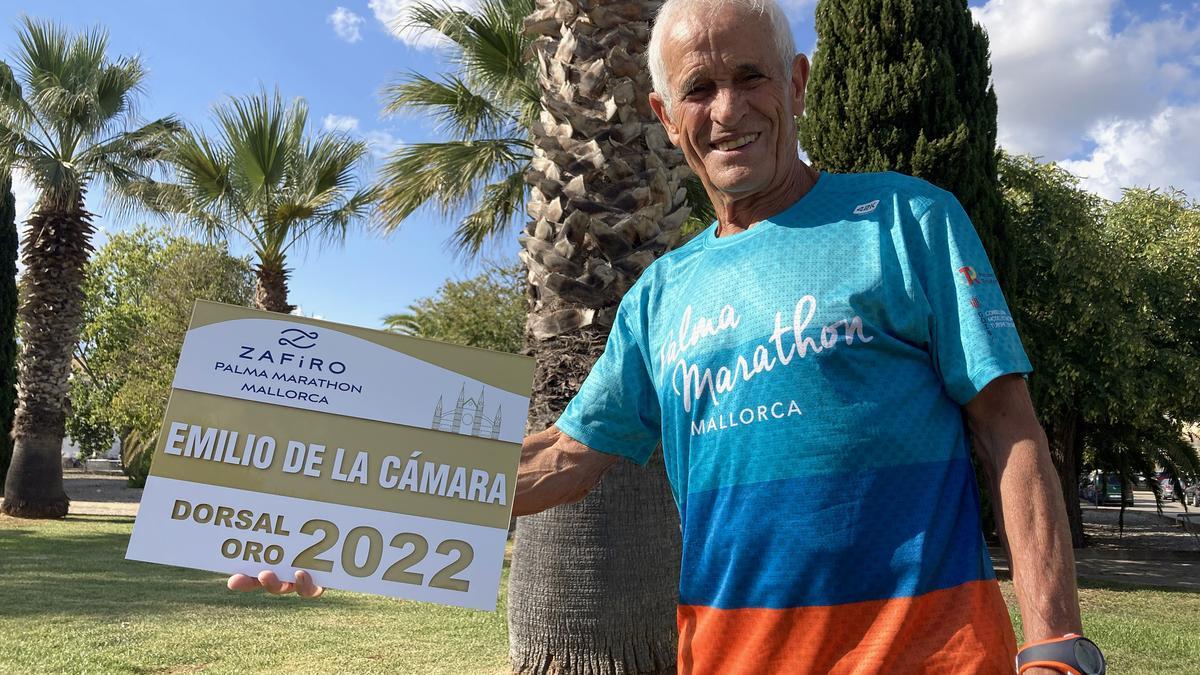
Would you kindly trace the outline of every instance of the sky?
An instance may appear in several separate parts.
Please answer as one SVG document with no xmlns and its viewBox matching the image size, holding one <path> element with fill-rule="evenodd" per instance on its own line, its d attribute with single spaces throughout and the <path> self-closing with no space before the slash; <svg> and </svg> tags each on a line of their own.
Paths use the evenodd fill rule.
<svg viewBox="0 0 1200 675">
<path fill-rule="evenodd" d="M 1123 187 L 1179 188 L 1200 199 L 1200 2 L 1123 0 L 971 0 L 971 11 L 990 36 L 994 85 L 999 99 L 999 143 L 1007 150 L 1058 162 L 1083 178 L 1083 186 L 1108 198 L 1119 198 Z M 366 139 L 372 150 L 371 173 L 381 165 L 384 155 L 402 144 L 438 140 L 438 129 L 417 115 L 382 119 L 380 89 L 409 70 L 430 75 L 448 70 L 444 50 L 434 38 L 392 28 L 412 0 L 343 0 L 336 2 L 265 0 L 211 0 L 177 3 L 143 0 L 25 0 L 18 9 L 7 1 L 6 26 L 0 27 L 0 58 L 10 58 L 19 14 L 56 20 L 74 31 L 99 25 L 110 33 L 109 55 L 139 55 L 149 71 L 138 113 L 146 120 L 172 114 L 191 125 L 209 125 L 211 107 L 229 97 L 277 87 L 285 98 L 305 97 L 313 129 L 339 128 Z M 384 315 L 402 311 L 418 298 L 432 295 L 445 280 L 465 278 L 479 271 L 479 263 L 457 257 L 445 244 L 454 225 L 434 212 L 419 212 L 388 237 L 362 229 L 337 248 L 314 249 L 291 258 L 290 300 L 307 315 L 376 328 Z M 813 0 L 782 0 L 796 37 L 797 48 L 811 54 L 816 44 Z M 94 192 L 87 202 L 100 229 L 97 242 L 138 222 L 110 218 Z M 500 262 L 516 259 L 516 228 L 486 250 L 486 258 Z M 36 194 L 26 181 L 17 180 L 18 215 L 26 214 Z M 473 0 L 453 0 L 468 7 Z"/>
</svg>

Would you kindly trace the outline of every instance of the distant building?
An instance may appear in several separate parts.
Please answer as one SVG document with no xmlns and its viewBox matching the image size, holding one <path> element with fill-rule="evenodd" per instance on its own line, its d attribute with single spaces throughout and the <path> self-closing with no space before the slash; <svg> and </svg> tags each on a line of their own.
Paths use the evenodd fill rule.
<svg viewBox="0 0 1200 675">
<path fill-rule="evenodd" d="M 501 409 L 499 405 L 494 416 L 489 418 L 485 412 L 483 387 L 478 398 L 466 398 L 465 383 L 460 390 L 455 407 L 450 410 L 444 410 L 443 397 L 438 399 L 430 429 L 485 438 L 497 439 L 500 431 L 501 419 Z"/>
</svg>

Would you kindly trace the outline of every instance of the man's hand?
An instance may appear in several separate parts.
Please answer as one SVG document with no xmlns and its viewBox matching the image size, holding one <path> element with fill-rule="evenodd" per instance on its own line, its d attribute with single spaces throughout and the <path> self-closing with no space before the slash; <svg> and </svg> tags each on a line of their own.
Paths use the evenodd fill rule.
<svg viewBox="0 0 1200 675">
<path fill-rule="evenodd" d="M 522 516 L 537 513 L 552 507 L 581 500 L 599 481 L 604 472 L 618 461 L 616 456 L 596 451 L 565 434 L 554 426 L 524 439 L 518 470 L 513 516 Z"/>
<path fill-rule="evenodd" d="M 261 588 L 272 594 L 283 595 L 295 592 L 300 596 L 306 598 L 316 598 L 323 594 L 324 588 L 316 585 L 308 572 L 301 570 L 295 572 L 295 582 L 283 582 L 273 571 L 265 570 L 254 577 L 236 573 L 227 580 L 227 587 L 231 590 L 242 592 L 251 592 Z"/>
</svg>

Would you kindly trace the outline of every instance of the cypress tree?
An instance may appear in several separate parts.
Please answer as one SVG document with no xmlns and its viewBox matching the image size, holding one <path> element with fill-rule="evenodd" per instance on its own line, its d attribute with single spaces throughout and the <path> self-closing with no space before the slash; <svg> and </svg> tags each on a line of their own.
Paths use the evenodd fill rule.
<svg viewBox="0 0 1200 675">
<path fill-rule="evenodd" d="M 981 27 L 972 20 L 966 0 L 820 0 L 816 10 L 817 47 L 807 90 L 807 112 L 800 124 L 800 141 L 815 167 L 834 172 L 896 171 L 919 177 L 955 194 L 971 218 L 1000 277 L 1008 276 L 1003 248 L 1004 208 L 998 181 L 996 142 L 997 101 L 990 80 L 988 39 Z"/>
<path fill-rule="evenodd" d="M 16 319 L 17 307 L 16 264 L 18 252 L 18 234 L 16 226 L 15 196 L 12 192 L 12 175 L 6 171 L 0 178 L 0 483 L 7 473 L 12 453 L 11 429 L 15 405 L 16 371 Z"/>
</svg>

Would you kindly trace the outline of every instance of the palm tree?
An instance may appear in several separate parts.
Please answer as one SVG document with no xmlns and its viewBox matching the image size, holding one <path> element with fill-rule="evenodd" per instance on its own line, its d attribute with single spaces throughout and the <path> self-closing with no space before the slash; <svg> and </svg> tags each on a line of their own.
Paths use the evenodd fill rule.
<svg viewBox="0 0 1200 675">
<path fill-rule="evenodd" d="M 366 144 L 338 131 L 306 136 L 308 109 L 303 99 L 295 99 L 286 107 L 279 93 L 261 93 L 231 100 L 214 108 L 217 130 L 215 136 L 190 128 L 170 147 L 167 155 L 174 178 L 173 182 L 144 182 L 138 195 L 145 206 L 167 218 L 180 218 L 184 224 L 213 239 L 242 238 L 257 256 L 255 303 L 262 310 L 286 313 L 294 308 L 288 302 L 286 258 L 293 248 L 317 241 L 341 242 L 350 226 L 364 220 L 372 212 L 375 190 L 359 186 L 358 172 L 368 152 Z"/>
<path fill-rule="evenodd" d="M 447 38 L 456 72 L 436 79 L 411 72 L 386 90 L 388 112 L 417 109 L 439 121 L 450 140 L 405 147 L 393 154 L 383 170 L 381 210 L 385 224 L 393 229 L 422 204 L 434 204 L 447 216 L 465 211 L 451 241 L 462 253 L 475 254 L 489 239 L 506 232 L 526 202 L 533 221 L 521 235 L 532 301 L 526 336 L 527 350 L 538 359 L 529 429 L 537 432 L 552 423 L 587 374 L 603 347 L 618 301 L 644 268 L 677 241 L 692 203 L 706 226 L 713 214 L 702 187 L 670 144 L 646 103 L 650 87 L 642 59 L 654 5 L 620 4 L 557 14 L 548 3 L 535 11 L 530 0 L 485 0 L 477 13 L 420 3 L 410 15 L 411 25 L 437 31 Z M 646 672 L 673 668 L 679 549 L 678 521 L 659 454 L 647 471 L 628 466 L 612 471 L 586 501 L 518 521 L 509 597 L 510 653 L 515 672 L 543 672 L 566 667 L 573 672 Z M 419 329 L 419 316 L 397 316 L 398 328 Z"/>
<path fill-rule="evenodd" d="M 147 71 L 135 57 L 107 58 L 107 34 L 96 28 L 72 37 L 55 24 L 22 17 L 12 64 L 0 61 L 0 168 L 24 170 L 40 192 L 27 224 L 22 248 L 23 298 L 19 311 L 22 344 L 16 409 L 13 423 L 14 453 L 5 484 L 4 513 L 24 517 L 63 517 L 70 503 L 62 487 L 61 454 L 71 357 L 81 324 L 83 267 L 90 255 L 93 226 L 84 205 L 85 193 L 94 180 L 102 181 L 110 198 L 118 199 L 158 161 L 165 142 L 181 127 L 171 116 L 131 129 L 134 105 Z"/>
<path fill-rule="evenodd" d="M 540 0 L 526 22 L 538 62 L 541 111 L 532 128 L 534 152 L 530 174 L 529 222 L 521 239 L 533 294 L 526 343 L 536 362 L 529 428 L 538 431 L 553 423 L 602 351 L 620 299 L 647 266 L 676 243 L 689 213 L 685 183 L 689 170 L 649 108 L 650 81 L 643 59 L 656 2 L 574 3 Z M 680 545 L 677 515 L 659 451 L 647 470 L 622 462 L 582 501 L 518 520 L 509 586 L 510 657 L 515 671 L 609 673 L 674 671 L 676 652 L 676 611 Z"/>
<path fill-rule="evenodd" d="M 417 2 L 407 15 L 408 27 L 435 32 L 446 39 L 448 60 L 456 71 L 436 77 L 408 71 L 384 89 L 384 114 L 422 113 L 437 121 L 448 140 L 407 145 L 393 152 L 381 170 L 380 212 L 385 230 L 398 229 L 409 216 L 424 204 L 434 205 L 443 218 L 459 220 L 450 239 L 452 248 L 464 255 L 476 256 L 487 243 L 509 232 L 525 209 L 529 186 L 526 181 L 534 159 L 531 129 L 541 111 L 537 60 L 530 57 L 532 36 L 525 32 L 524 18 L 535 10 L 533 0 L 484 0 L 477 10 L 470 12 L 447 5 Z M 688 171 L 687 186 L 693 216 L 684 230 L 697 231 L 710 223 L 714 214 L 700 180 Z"/>
<path fill-rule="evenodd" d="M 451 44 L 447 56 L 458 72 L 433 78 L 416 72 L 408 72 L 384 89 L 385 114 L 419 111 L 437 121 L 447 141 L 406 145 L 392 153 L 380 172 L 382 223 L 387 230 L 397 229 L 410 214 L 426 203 L 434 204 L 445 218 L 464 213 L 452 234 L 452 246 L 461 253 L 475 255 L 495 235 L 508 231 L 523 208 L 526 193 L 525 174 L 533 155 L 528 129 L 538 111 L 537 73 L 525 56 L 531 39 L 523 32 L 523 18 L 533 10 L 532 0 L 486 0 L 472 13 L 452 6 L 417 2 L 407 15 L 410 27 L 437 32 Z"/>
<path fill-rule="evenodd" d="M 16 281 L 16 263 L 18 255 L 18 234 L 16 226 L 16 211 L 15 196 L 12 191 L 12 174 L 5 171 L 0 178 L 0 477 L 6 476 L 12 452 L 11 429 L 16 393 L 16 315 L 18 304 L 18 295 Z"/>
</svg>

